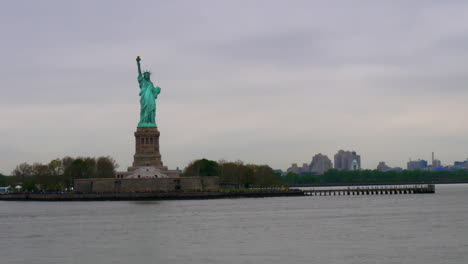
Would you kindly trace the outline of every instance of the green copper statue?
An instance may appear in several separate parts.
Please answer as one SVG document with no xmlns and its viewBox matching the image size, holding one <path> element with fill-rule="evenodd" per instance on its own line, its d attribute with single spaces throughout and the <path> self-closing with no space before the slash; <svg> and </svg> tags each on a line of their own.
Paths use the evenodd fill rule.
<svg viewBox="0 0 468 264">
<path fill-rule="evenodd" d="M 140 119 L 138 127 L 157 127 L 155 120 L 156 104 L 156 99 L 161 90 L 161 88 L 157 86 L 155 87 L 150 79 L 151 72 L 146 71 L 142 74 L 140 66 L 141 59 L 138 55 L 136 59 L 138 68 L 138 79 L 140 90 L 139 97 L 140 95 L 140 108 L 141 106 L 140 115 Z"/>
</svg>

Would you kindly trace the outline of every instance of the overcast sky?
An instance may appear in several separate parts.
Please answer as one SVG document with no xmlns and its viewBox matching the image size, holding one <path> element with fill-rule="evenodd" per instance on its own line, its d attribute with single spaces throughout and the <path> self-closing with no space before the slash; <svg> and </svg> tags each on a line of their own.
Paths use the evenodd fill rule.
<svg viewBox="0 0 468 264">
<path fill-rule="evenodd" d="M 375 168 L 379 161 L 386 161 L 388 165 L 405 167 L 409 158 L 429 160 L 432 150 L 444 165 L 468 158 L 468 1 L 240 1 L 61 1 L 1 1 L 0 6 L 0 173 L 8 174 L 21 162 L 46 162 L 58 157 L 111 155 L 124 169 L 131 164 L 134 152 L 134 132 L 139 119 L 139 99 L 135 55 L 141 54 L 143 68 L 153 71 L 153 82 L 161 87 L 156 118 L 161 134 L 160 140 L 163 162 L 171 168 L 186 166 L 189 161 L 199 158 L 237 160 L 285 169 L 292 163 L 309 163 L 315 153 L 323 153 L 332 158 L 339 149 L 354 150 L 360 154 L 363 168 Z"/>
</svg>

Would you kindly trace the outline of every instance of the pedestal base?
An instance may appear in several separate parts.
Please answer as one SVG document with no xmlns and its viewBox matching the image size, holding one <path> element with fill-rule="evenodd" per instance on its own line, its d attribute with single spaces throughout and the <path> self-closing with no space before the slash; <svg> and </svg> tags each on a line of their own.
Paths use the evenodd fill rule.
<svg viewBox="0 0 468 264">
<path fill-rule="evenodd" d="M 160 133 L 156 127 L 138 127 L 136 132 L 134 133 L 135 137 L 135 151 L 134 160 L 132 166 L 127 168 L 127 172 L 117 172 L 116 177 L 122 179 L 127 178 L 131 179 L 144 178 L 179 178 L 179 170 L 170 170 L 162 164 L 161 155 L 159 151 L 159 139 Z"/>
<path fill-rule="evenodd" d="M 136 132 L 134 133 L 136 142 L 135 146 L 135 150 L 134 161 L 131 167 L 128 168 L 128 171 L 133 171 L 139 167 L 150 166 L 156 167 L 161 170 L 167 170 L 167 167 L 164 166 L 161 159 L 161 155 L 159 151 L 159 139 L 160 133 L 156 127 L 138 127 Z"/>
</svg>

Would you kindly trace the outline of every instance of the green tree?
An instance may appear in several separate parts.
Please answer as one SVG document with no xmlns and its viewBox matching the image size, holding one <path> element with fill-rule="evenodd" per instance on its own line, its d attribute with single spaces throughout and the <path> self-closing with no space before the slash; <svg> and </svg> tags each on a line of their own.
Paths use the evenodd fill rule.
<svg viewBox="0 0 468 264">
<path fill-rule="evenodd" d="M 13 170 L 12 175 L 16 176 L 18 179 L 18 180 L 22 182 L 32 177 L 33 171 L 32 165 L 29 164 L 25 162 L 22 163 L 16 166 L 17 167 Z"/>
<path fill-rule="evenodd" d="M 64 172 L 69 168 L 75 159 L 69 156 L 65 156 L 67 157 L 62 158 L 61 162 L 63 167 Z"/>
<path fill-rule="evenodd" d="M 68 187 L 72 187 L 75 179 L 86 178 L 94 178 L 95 174 L 95 162 L 91 162 L 91 158 L 77 158 L 72 161 L 70 165 L 66 168 L 64 173 L 65 175 L 65 185 Z"/>
<path fill-rule="evenodd" d="M 246 166 L 252 170 L 253 174 L 253 181 L 244 180 L 244 184 L 251 184 L 261 186 L 266 186 L 281 185 L 281 181 L 276 177 L 274 172 L 272 168 L 267 165 L 255 165 L 251 164 Z"/>
<path fill-rule="evenodd" d="M 281 180 L 286 184 L 290 185 L 299 184 L 311 184 L 319 182 L 319 176 L 317 176 L 311 173 L 297 174 L 290 172 L 284 176 Z"/>
<path fill-rule="evenodd" d="M 51 160 L 48 165 L 50 173 L 53 176 L 57 176 L 62 175 L 64 171 L 64 167 L 62 161 L 63 160 L 57 159 L 53 159 L 55 160 Z"/>
<path fill-rule="evenodd" d="M 8 186 L 8 178 L 7 176 L 0 173 L 0 187 L 4 187 Z"/>
<path fill-rule="evenodd" d="M 96 171 L 97 177 L 102 178 L 111 178 L 115 177 L 115 174 L 116 170 L 115 170 L 118 166 L 114 159 L 108 156 L 106 157 L 99 157 L 96 162 Z"/>
<path fill-rule="evenodd" d="M 22 191 L 28 192 L 32 192 L 37 191 L 37 189 L 36 185 L 34 181 L 29 179 L 30 180 L 26 180 L 23 184 L 22 187 Z"/>
<path fill-rule="evenodd" d="M 203 158 L 204 159 L 197 160 L 190 162 L 188 166 L 184 169 L 184 171 L 183 175 L 186 176 L 218 176 L 219 174 L 219 166 L 217 162 L 212 160 L 210 160 Z"/>
<path fill-rule="evenodd" d="M 55 159 L 46 164 L 36 163 L 32 165 L 26 163 L 22 163 L 17 166 L 10 177 L 7 177 L 7 185 L 15 186 L 19 184 L 23 185 L 24 183 L 29 184 L 29 188 L 31 189 L 32 184 L 42 190 L 62 190 L 73 186 L 73 180 L 80 178 L 111 177 L 115 177 L 115 170 L 118 166 L 113 158 L 109 157 L 100 157 L 97 159 L 90 157 L 83 157 L 73 158 L 68 156 L 61 159 Z M 0 180 L 4 179 L 2 176 Z"/>
<path fill-rule="evenodd" d="M 243 176 L 246 173 L 248 173 L 246 169 L 244 168 L 243 167 L 243 163 L 239 161 L 235 162 L 224 162 L 221 164 L 219 169 L 220 173 L 220 181 L 222 184 L 226 184 L 241 185 Z"/>
<path fill-rule="evenodd" d="M 236 185 L 240 187 L 259 186 L 266 186 L 279 185 L 283 183 L 279 179 L 275 174 L 272 168 L 267 165 L 244 164 L 243 162 L 239 160 L 235 162 L 219 161 L 220 183 L 228 185 Z"/>
</svg>

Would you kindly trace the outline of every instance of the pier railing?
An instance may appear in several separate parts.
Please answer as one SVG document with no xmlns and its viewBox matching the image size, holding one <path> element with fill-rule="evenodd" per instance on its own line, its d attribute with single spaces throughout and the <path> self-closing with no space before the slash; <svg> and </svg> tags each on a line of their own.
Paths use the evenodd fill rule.
<svg viewBox="0 0 468 264">
<path fill-rule="evenodd" d="M 408 194 L 416 194 L 431 193 L 435 193 L 435 184 L 424 184 L 422 185 L 403 185 L 381 186 L 355 186 L 344 188 L 317 188 L 306 190 L 304 190 L 304 196 L 329 196 L 352 195 L 385 195 Z"/>
</svg>

